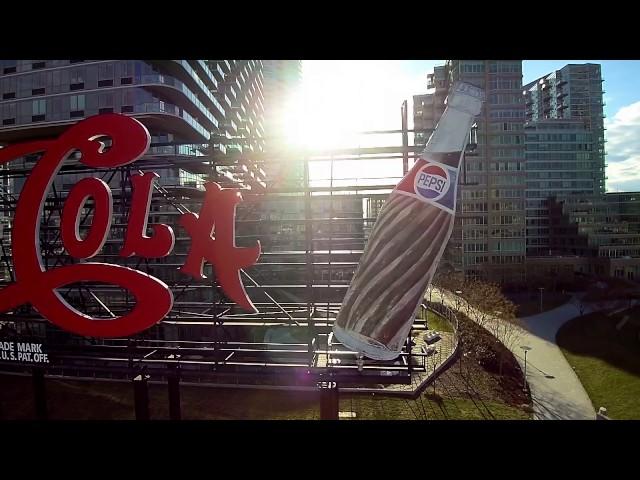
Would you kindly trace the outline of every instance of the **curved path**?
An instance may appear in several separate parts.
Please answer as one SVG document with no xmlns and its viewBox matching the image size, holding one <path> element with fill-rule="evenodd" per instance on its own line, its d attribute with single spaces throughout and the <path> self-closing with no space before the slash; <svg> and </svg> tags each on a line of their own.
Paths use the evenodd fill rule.
<svg viewBox="0 0 640 480">
<path fill-rule="evenodd" d="M 580 315 L 578 297 L 573 297 L 569 302 L 549 311 L 521 319 L 524 329 L 515 345 L 510 349 L 524 370 L 524 352 L 520 347 L 524 345 L 531 347 L 527 354 L 527 377 L 532 397 L 535 419 L 558 419 L 593 420 L 597 416 L 594 408 L 579 379 L 556 343 L 556 334 L 560 327 L 569 320 Z M 444 292 L 444 303 L 451 307 L 455 308 L 452 294 Z M 433 296 L 441 299 L 440 293 L 434 288 Z M 585 306 L 583 313 L 588 313 L 595 310 Z"/>
</svg>

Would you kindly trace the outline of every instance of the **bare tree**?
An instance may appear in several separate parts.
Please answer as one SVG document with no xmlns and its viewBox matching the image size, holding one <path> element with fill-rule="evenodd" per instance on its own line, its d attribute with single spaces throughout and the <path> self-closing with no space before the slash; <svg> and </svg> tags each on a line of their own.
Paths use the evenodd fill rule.
<svg viewBox="0 0 640 480">
<path fill-rule="evenodd" d="M 508 349 L 513 349 L 522 332 L 516 313 L 516 307 L 503 293 L 498 284 L 475 280 L 467 280 L 464 285 L 463 293 L 467 309 L 467 315 L 479 325 L 487 330 Z M 502 372 L 505 351 L 501 351 L 499 361 L 500 375 Z M 460 311 L 460 306 L 455 307 Z"/>
<path fill-rule="evenodd" d="M 516 315 L 516 306 L 510 301 L 503 296 L 503 299 L 498 302 L 500 310 L 494 311 L 494 318 L 488 323 L 487 327 L 497 340 L 503 344 L 508 350 L 512 350 L 516 345 L 521 336 L 522 332 L 521 325 Z M 499 368 L 499 373 L 502 374 L 505 350 L 501 350 Z"/>
<path fill-rule="evenodd" d="M 467 281 L 467 290 L 466 299 L 469 304 L 469 312 L 472 319 L 481 326 L 485 327 L 490 318 L 492 317 L 495 311 L 499 311 L 502 304 L 503 295 L 497 285 L 479 280 Z"/>
</svg>

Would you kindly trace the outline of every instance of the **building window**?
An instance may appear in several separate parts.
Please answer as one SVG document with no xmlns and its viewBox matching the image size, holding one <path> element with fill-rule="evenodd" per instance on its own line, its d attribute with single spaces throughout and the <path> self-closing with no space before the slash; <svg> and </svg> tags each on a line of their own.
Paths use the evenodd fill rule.
<svg viewBox="0 0 640 480">
<path fill-rule="evenodd" d="M 2 99 L 4 100 L 11 99 L 15 99 L 16 95 L 15 92 L 6 92 L 8 93 L 3 93 Z"/>
<path fill-rule="evenodd" d="M 106 107 L 102 108 L 99 108 L 98 113 L 100 114 L 104 114 L 113 113 L 114 111 L 113 107 Z"/>
<path fill-rule="evenodd" d="M 123 85 L 128 85 L 132 84 L 132 77 L 123 77 L 122 79 L 121 77 L 120 84 Z"/>
<path fill-rule="evenodd" d="M 103 108 L 113 107 L 114 103 L 114 98 L 112 93 L 106 93 L 104 94 L 100 94 L 98 97 L 98 105 L 99 109 L 105 109 Z"/>
<path fill-rule="evenodd" d="M 85 102 L 85 95 L 72 95 L 70 98 L 70 118 L 76 118 L 84 116 Z"/>
<path fill-rule="evenodd" d="M 98 70 L 98 87 L 109 87 L 113 86 L 114 82 L 114 63 L 108 63 L 106 64 L 100 64 Z"/>
<path fill-rule="evenodd" d="M 45 88 L 35 88 L 37 89 L 32 89 L 32 95 L 41 95 L 45 94 Z"/>
<path fill-rule="evenodd" d="M 85 106 L 85 95 L 74 95 L 70 97 L 70 109 L 73 111 L 80 110 L 84 110 Z"/>
<path fill-rule="evenodd" d="M 15 123 L 15 118 L 6 118 L 8 119 L 3 119 L 3 126 L 10 125 L 14 125 Z"/>
<path fill-rule="evenodd" d="M 41 100 L 36 100 L 32 102 L 32 121 L 34 122 L 41 121 L 45 120 L 46 112 L 46 99 L 39 99 Z"/>
<path fill-rule="evenodd" d="M 127 105 L 123 105 L 121 108 L 121 113 L 133 113 L 133 106 Z"/>
<path fill-rule="evenodd" d="M 32 68 L 33 70 L 46 68 L 45 67 L 46 65 L 44 61 L 40 61 L 42 62 L 36 62 L 32 63 Z"/>
<path fill-rule="evenodd" d="M 70 76 L 70 90 L 73 91 L 77 90 L 84 89 L 84 69 L 82 68 L 71 71 Z"/>
</svg>

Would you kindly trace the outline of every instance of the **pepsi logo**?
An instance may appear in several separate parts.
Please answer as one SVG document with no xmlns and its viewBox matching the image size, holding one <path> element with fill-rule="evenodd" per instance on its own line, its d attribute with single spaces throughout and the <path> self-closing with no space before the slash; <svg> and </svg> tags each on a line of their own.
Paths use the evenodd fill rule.
<svg viewBox="0 0 640 480">
<path fill-rule="evenodd" d="M 414 185 L 416 193 L 426 199 L 437 200 L 445 195 L 449 188 L 450 180 L 447 171 L 439 166 L 432 164 L 427 164 L 419 170 L 415 178 Z"/>
</svg>

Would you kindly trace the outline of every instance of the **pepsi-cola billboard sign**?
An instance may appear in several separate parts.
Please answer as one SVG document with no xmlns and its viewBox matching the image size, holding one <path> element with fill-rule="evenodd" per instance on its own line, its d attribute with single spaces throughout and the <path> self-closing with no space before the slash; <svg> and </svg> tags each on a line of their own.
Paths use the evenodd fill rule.
<svg viewBox="0 0 640 480">
<path fill-rule="evenodd" d="M 63 329 L 79 335 L 106 338 L 131 336 L 149 328 L 164 319 L 173 307 L 173 293 L 164 282 L 142 271 L 115 264 L 86 261 L 100 252 L 110 232 L 113 210 L 112 192 L 108 184 L 97 178 L 83 178 L 72 187 L 63 205 L 60 228 L 62 243 L 67 254 L 80 261 L 46 269 L 43 264 L 39 242 L 42 210 L 53 181 L 66 159 L 75 151 L 81 151 L 80 162 L 91 168 L 108 169 L 130 164 L 141 158 L 150 147 L 150 136 L 145 126 L 134 118 L 117 114 L 106 114 L 88 118 L 70 127 L 58 138 L 11 145 L 0 150 L 0 165 L 32 153 L 42 153 L 26 180 L 20 194 L 13 217 L 11 238 L 14 281 L 0 291 L 0 312 L 6 312 L 27 303 L 32 305 L 44 318 Z M 239 189 L 223 189 L 215 182 L 206 182 L 204 200 L 198 213 L 184 212 L 178 218 L 178 224 L 186 230 L 191 242 L 185 262 L 179 271 L 196 279 L 204 279 L 203 266 L 208 260 L 214 267 L 218 283 L 228 298 L 247 311 L 258 312 L 247 295 L 240 277 L 241 270 L 255 264 L 261 252 L 260 242 L 250 247 L 235 247 L 235 211 L 242 198 Z M 175 234 L 172 227 L 164 224 L 147 225 L 154 182 L 160 177 L 155 171 L 133 175 L 127 227 L 119 257 L 163 258 L 170 254 L 174 247 Z M 116 286 L 128 290 L 137 299 L 134 308 L 124 315 L 110 319 L 93 318 L 78 310 L 68 303 L 58 290 L 64 286 L 87 281 Z M 88 234 L 83 239 L 78 229 L 80 215 L 89 197 L 94 201 L 93 219 Z M 102 140 L 106 138 L 112 140 L 109 149 Z M 150 237 L 147 233 L 147 226 L 154 232 Z"/>
</svg>

